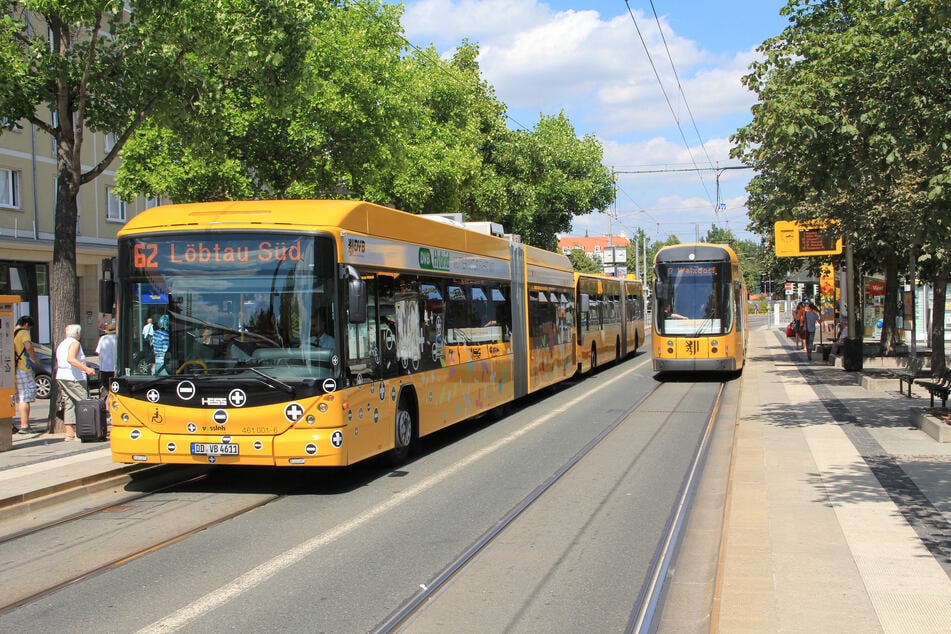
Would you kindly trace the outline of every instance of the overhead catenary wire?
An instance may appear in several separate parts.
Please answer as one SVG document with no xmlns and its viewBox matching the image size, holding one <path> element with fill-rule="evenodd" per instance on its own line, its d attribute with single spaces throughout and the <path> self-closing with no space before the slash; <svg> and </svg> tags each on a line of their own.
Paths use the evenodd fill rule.
<svg viewBox="0 0 951 634">
<path fill-rule="evenodd" d="M 678 74 L 662 27 L 659 20 L 653 0 L 650 0 L 650 4 L 659 33 L 663 42 L 667 57 L 670 63 L 671 69 L 674 75 L 680 95 L 692 124 L 698 140 L 708 163 L 714 162 L 710 157 L 694 117 Z"/>
<path fill-rule="evenodd" d="M 666 90 L 643 34 L 640 29 L 633 11 L 628 0 L 625 1 L 630 17 L 654 74 L 680 135 L 691 161 L 699 172 L 699 169 L 694 158 L 679 118 L 668 94 Z M 713 199 L 701 174 L 698 174 L 701 183 L 707 195 L 708 200 Z"/>
</svg>

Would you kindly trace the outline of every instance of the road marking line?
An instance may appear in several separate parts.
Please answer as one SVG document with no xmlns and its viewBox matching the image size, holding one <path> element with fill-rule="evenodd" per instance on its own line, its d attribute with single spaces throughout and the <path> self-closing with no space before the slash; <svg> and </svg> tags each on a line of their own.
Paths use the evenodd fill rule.
<svg viewBox="0 0 951 634">
<path fill-rule="evenodd" d="M 589 397 L 588 393 L 583 393 L 555 410 L 551 411 L 537 420 L 473 454 L 449 468 L 392 497 L 383 503 L 325 533 L 316 536 L 270 559 L 232 581 L 196 600 L 166 617 L 139 630 L 139 634 L 152 634 L 173 632 L 236 598 L 245 592 L 254 588 L 279 572 L 297 563 L 326 545 L 402 504 L 415 496 L 447 479 L 458 472 L 520 437 L 530 432 Z M 602 389 L 626 377 L 641 367 L 642 362 L 600 385 Z"/>
</svg>

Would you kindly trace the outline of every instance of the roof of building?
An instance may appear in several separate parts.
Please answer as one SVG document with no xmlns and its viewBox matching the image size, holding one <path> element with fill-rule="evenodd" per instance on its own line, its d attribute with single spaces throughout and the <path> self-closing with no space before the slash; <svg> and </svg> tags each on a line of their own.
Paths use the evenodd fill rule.
<svg viewBox="0 0 951 634">
<path fill-rule="evenodd" d="M 580 248 L 587 253 L 594 252 L 596 246 L 603 250 L 608 247 L 630 247 L 630 242 L 626 237 L 618 235 L 610 236 L 577 237 L 569 236 L 563 237 L 558 240 L 558 249 L 565 249 Z"/>
</svg>

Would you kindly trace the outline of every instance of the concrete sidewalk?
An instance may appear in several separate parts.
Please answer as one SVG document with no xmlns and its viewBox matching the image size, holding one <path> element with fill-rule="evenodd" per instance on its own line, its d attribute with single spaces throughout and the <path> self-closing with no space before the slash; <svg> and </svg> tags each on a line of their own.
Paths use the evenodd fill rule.
<svg viewBox="0 0 951 634">
<path fill-rule="evenodd" d="M 108 442 L 83 443 L 65 441 L 65 434 L 46 434 L 49 401 L 39 400 L 32 404 L 30 422 L 31 434 L 13 434 L 11 450 L 0 452 L 0 518 L 15 513 L 30 512 L 30 504 L 47 505 L 58 496 L 78 496 L 77 489 L 92 487 L 116 475 L 140 469 L 141 465 L 123 465 L 112 462 Z"/>
<path fill-rule="evenodd" d="M 736 429 L 713 623 L 714 629 L 725 632 L 951 632 L 951 443 L 939 443 L 912 425 L 911 408 L 929 406 L 928 394 L 915 390 L 911 399 L 899 394 L 897 380 L 874 383 L 869 390 L 860 385 L 862 373 L 849 373 L 824 362 L 815 354 L 810 362 L 778 328 L 751 331 L 748 363 L 742 377 L 739 424 Z"/>
</svg>

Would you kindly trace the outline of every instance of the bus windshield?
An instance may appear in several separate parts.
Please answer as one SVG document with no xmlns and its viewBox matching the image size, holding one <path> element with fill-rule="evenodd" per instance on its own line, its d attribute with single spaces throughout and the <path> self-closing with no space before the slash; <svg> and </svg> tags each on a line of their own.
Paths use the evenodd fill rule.
<svg viewBox="0 0 951 634">
<path fill-rule="evenodd" d="M 663 334 L 680 335 L 724 334 L 731 330 L 733 317 L 732 297 L 728 263 L 680 262 L 674 263 L 657 263 L 655 271 L 657 293 L 654 317 L 657 331 Z"/>
<path fill-rule="evenodd" d="M 117 372 L 119 376 L 190 374 L 210 375 L 252 372 L 286 380 L 337 376 L 339 347 L 335 329 L 338 322 L 333 244 L 329 237 L 281 234 L 266 236 L 235 232 L 224 234 L 178 234 L 140 239 L 125 239 L 120 242 L 120 271 L 129 272 L 120 279 L 119 306 L 121 336 Z"/>
</svg>

